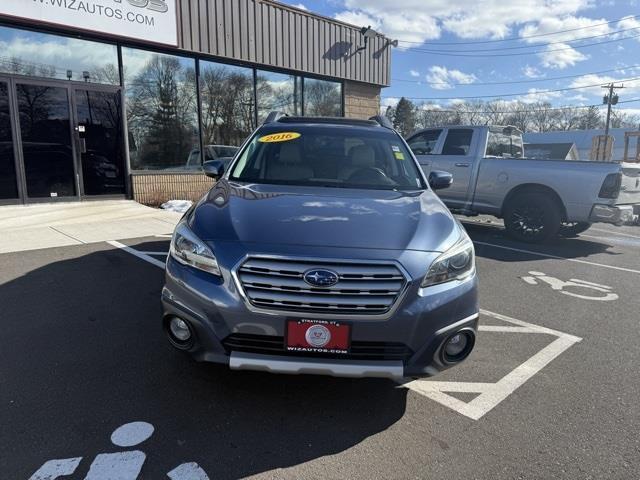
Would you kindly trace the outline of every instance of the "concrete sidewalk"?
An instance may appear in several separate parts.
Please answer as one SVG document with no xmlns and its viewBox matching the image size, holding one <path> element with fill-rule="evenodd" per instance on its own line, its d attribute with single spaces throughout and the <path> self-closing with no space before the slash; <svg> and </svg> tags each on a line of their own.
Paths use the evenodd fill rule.
<svg viewBox="0 0 640 480">
<path fill-rule="evenodd" d="M 12 206 L 0 207 L 0 253 L 4 253 L 54 247 L 166 234 L 171 233 L 182 214 L 148 207 L 131 200 L 99 201 Z"/>
</svg>

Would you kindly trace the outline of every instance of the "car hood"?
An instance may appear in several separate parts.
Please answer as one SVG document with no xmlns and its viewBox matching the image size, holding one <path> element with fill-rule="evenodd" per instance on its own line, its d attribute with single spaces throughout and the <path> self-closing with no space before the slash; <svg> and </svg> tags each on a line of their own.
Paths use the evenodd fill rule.
<svg viewBox="0 0 640 480">
<path fill-rule="evenodd" d="M 460 236 L 458 224 L 438 198 L 431 191 L 411 192 L 252 184 L 239 184 L 222 180 L 196 206 L 189 223 L 195 234 L 205 241 L 226 241 L 269 244 L 428 251 L 444 251 L 456 242 Z"/>
</svg>

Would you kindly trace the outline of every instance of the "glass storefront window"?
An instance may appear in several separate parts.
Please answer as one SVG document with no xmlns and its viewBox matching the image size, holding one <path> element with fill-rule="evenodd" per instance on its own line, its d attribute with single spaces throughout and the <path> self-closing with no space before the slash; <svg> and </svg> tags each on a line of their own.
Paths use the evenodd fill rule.
<svg viewBox="0 0 640 480">
<path fill-rule="evenodd" d="M 291 75 L 258 70 L 257 73 L 257 83 L 258 123 L 262 123 L 267 116 L 272 111 L 280 111 L 294 116 L 301 115 L 301 78 Z"/>
<path fill-rule="evenodd" d="M 199 137 L 196 86 L 195 63 L 194 59 L 127 48 L 123 48 L 122 52 L 125 84 L 126 108 L 129 134 L 130 161 L 132 170 L 188 170 L 193 168 L 191 159 L 193 151 L 199 151 Z"/>
<path fill-rule="evenodd" d="M 109 84 L 119 85 L 117 47 L 113 45 L 0 26 L 0 72 L 22 75 Z"/>
<path fill-rule="evenodd" d="M 202 118 L 202 135 L 206 153 L 212 150 L 205 146 L 220 145 L 239 146 L 255 127 L 255 112 L 253 69 L 227 65 L 204 61 L 200 61 L 200 94 Z M 212 159 L 205 155 L 204 161 Z"/>
<path fill-rule="evenodd" d="M 72 142 L 70 130 L 71 118 L 69 107 L 68 90 L 64 87 L 27 84 L 16 84 L 23 157 L 27 191 L 28 196 L 33 198 L 50 197 L 68 197 L 76 195 L 76 188 Z"/>
<path fill-rule="evenodd" d="M 11 122 L 11 118 L 9 106 L 9 94 L 7 82 L 0 82 L 0 200 L 18 198 L 17 180 L 16 175 Z"/>
<path fill-rule="evenodd" d="M 341 83 L 337 82 L 305 78 L 304 81 L 304 116 L 331 116 L 335 117 L 342 116 L 342 98 Z"/>
</svg>

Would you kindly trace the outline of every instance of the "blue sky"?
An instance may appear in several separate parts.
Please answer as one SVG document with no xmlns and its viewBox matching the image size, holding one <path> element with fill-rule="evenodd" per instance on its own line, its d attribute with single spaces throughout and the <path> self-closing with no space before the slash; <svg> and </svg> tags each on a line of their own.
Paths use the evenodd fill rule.
<svg viewBox="0 0 640 480">
<path fill-rule="evenodd" d="M 392 51 L 392 86 L 383 90 L 383 104 L 393 103 L 400 97 L 432 98 L 433 102 L 446 106 L 464 97 L 525 93 L 519 96 L 504 96 L 506 100 L 547 101 L 556 106 L 601 104 L 603 91 L 598 85 L 612 81 L 640 77 L 640 15 L 640 0 L 600 1 L 586 0 L 290 0 L 283 2 L 358 25 L 369 25 L 393 39 L 401 40 L 400 47 Z M 640 80 L 625 82 L 626 89 L 619 92 L 621 101 L 640 98 Z M 640 101 L 618 106 L 632 113 L 640 113 Z M 522 81 L 523 83 L 488 85 L 482 83 Z M 574 89 L 560 92 L 543 92 L 563 88 Z M 484 54 L 503 56 L 480 56 Z"/>
</svg>

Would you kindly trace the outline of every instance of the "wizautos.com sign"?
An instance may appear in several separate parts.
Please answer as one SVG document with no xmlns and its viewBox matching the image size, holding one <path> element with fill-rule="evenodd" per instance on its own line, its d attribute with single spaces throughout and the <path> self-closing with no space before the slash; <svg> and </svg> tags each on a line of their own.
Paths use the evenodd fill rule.
<svg viewBox="0 0 640 480">
<path fill-rule="evenodd" d="M 73 27 L 104 33 L 177 46 L 176 0 L 0 0 L 0 14 Z"/>
</svg>

